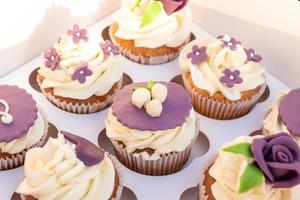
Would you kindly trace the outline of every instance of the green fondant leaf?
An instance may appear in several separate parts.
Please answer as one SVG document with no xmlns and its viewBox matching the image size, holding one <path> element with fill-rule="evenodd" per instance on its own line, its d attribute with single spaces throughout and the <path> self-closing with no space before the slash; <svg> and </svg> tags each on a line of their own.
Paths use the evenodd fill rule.
<svg viewBox="0 0 300 200">
<path fill-rule="evenodd" d="M 152 89 L 152 88 L 156 82 L 154 81 L 149 81 L 146 87 L 150 92 Z"/>
<path fill-rule="evenodd" d="M 252 144 L 244 142 L 246 143 L 241 143 L 237 144 L 227 147 L 223 148 L 222 151 L 229 152 L 237 154 L 244 155 L 244 156 L 252 158 L 253 156 L 251 149 L 251 145 Z"/>
<path fill-rule="evenodd" d="M 161 3 L 159 1 L 155 0 L 153 0 L 147 8 L 144 15 L 141 23 L 141 27 L 147 26 L 148 25 L 154 21 L 161 11 L 162 9 Z"/>
<path fill-rule="evenodd" d="M 135 10 L 140 4 L 142 0 L 136 0 L 132 7 L 131 8 L 131 12 L 134 12 Z"/>
<path fill-rule="evenodd" d="M 263 182 L 263 178 L 264 176 L 262 171 L 253 163 L 252 163 L 247 166 L 240 179 L 240 186 L 238 192 L 240 193 L 244 193 L 257 186 Z"/>
</svg>

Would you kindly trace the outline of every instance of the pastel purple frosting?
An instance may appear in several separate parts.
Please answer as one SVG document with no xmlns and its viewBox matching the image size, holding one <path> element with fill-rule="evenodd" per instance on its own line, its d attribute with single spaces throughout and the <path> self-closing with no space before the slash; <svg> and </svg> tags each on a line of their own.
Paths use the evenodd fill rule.
<svg viewBox="0 0 300 200">
<path fill-rule="evenodd" d="M 266 177 L 268 182 L 272 183 L 274 188 L 290 188 L 295 186 L 300 183 L 300 152 L 298 144 L 295 141 L 289 134 L 285 133 L 280 133 L 262 138 L 254 139 L 251 147 L 255 160 L 260 168 L 264 173 Z"/>
<path fill-rule="evenodd" d="M 294 135 L 300 137 L 300 88 L 291 91 L 286 95 L 283 97 L 280 103 L 279 108 L 279 114 L 282 120 L 287 127 L 290 132 Z"/>
<path fill-rule="evenodd" d="M 144 109 L 140 109 L 133 105 L 131 100 L 133 92 L 133 88 L 142 87 L 146 87 L 147 83 L 143 82 L 144 83 L 134 83 L 127 86 L 117 93 L 113 99 L 112 110 L 113 114 L 121 124 L 131 129 L 135 129 L 143 131 L 156 131 L 160 130 L 173 129 L 180 126 L 184 123 L 186 118 L 189 114 L 192 107 L 191 98 L 181 85 L 175 83 L 169 82 L 158 82 L 165 85 L 168 89 L 168 94 L 163 106 L 162 114 L 158 117 L 152 117 L 148 115 Z"/>
<path fill-rule="evenodd" d="M 92 166 L 97 164 L 101 162 L 104 158 L 104 151 L 89 141 L 83 138 L 73 134 L 69 133 L 65 131 L 60 131 L 64 136 L 65 139 L 72 143 L 76 145 L 76 147 L 75 149 L 77 158 L 83 162 L 86 166 Z"/>
<path fill-rule="evenodd" d="M 9 114 L 13 116 L 13 120 L 11 124 L 5 124 L 0 121 L 0 142 L 10 142 L 15 139 L 19 138 L 28 131 L 30 127 L 32 127 L 34 123 L 38 116 L 37 115 L 38 107 L 37 109 L 36 101 L 31 97 L 33 96 L 24 90 L 16 86 L 2 85 L 0 87 L 0 99 L 4 100 L 8 103 L 9 109 Z M 0 104 L 0 110 L 4 112 L 4 105 Z"/>
</svg>

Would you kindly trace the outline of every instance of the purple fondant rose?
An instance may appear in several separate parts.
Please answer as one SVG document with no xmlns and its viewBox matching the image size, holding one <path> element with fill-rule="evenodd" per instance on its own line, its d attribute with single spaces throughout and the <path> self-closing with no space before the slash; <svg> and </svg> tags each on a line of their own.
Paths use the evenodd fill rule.
<svg viewBox="0 0 300 200">
<path fill-rule="evenodd" d="M 300 153 L 298 145 L 290 135 L 286 133 L 280 133 L 275 135 L 269 136 L 263 138 L 255 139 L 252 144 L 252 151 L 255 159 L 258 165 L 264 173 L 268 181 L 273 184 L 273 188 L 289 188 L 299 184 L 300 182 Z"/>
<path fill-rule="evenodd" d="M 162 3 L 165 11 L 168 15 L 172 15 L 171 14 L 180 10 L 185 7 L 188 1 L 189 0 L 161 0 Z"/>
</svg>

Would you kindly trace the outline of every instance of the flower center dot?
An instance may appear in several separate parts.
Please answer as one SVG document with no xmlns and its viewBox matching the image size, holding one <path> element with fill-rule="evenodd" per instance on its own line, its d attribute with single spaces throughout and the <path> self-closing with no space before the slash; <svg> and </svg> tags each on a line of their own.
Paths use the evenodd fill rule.
<svg viewBox="0 0 300 200">
<path fill-rule="evenodd" d="M 112 49 L 111 45 L 110 47 L 109 45 L 107 48 L 108 51 L 111 51 Z"/>
<path fill-rule="evenodd" d="M 56 58 L 52 55 L 50 58 L 52 61 Z"/>
<path fill-rule="evenodd" d="M 233 43 L 229 42 L 228 41 L 227 46 L 232 46 L 232 44 Z"/>
<path fill-rule="evenodd" d="M 81 33 L 77 32 L 74 34 L 78 37 L 81 35 L 79 34 Z"/>
<path fill-rule="evenodd" d="M 230 75 L 229 78 L 230 80 L 234 80 L 234 76 L 232 75 Z"/>
<path fill-rule="evenodd" d="M 199 50 L 198 52 L 197 50 L 195 53 L 196 56 L 199 56 L 200 54 Z"/>
<path fill-rule="evenodd" d="M 254 53 L 250 53 L 250 57 L 254 57 Z"/>
<path fill-rule="evenodd" d="M 84 71 L 80 71 L 81 76 L 83 73 L 84 75 Z"/>
</svg>

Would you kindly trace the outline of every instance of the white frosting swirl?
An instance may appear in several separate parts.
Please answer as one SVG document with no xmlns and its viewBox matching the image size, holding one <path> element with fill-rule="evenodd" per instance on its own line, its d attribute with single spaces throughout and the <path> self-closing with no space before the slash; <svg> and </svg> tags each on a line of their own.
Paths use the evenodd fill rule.
<svg viewBox="0 0 300 200">
<path fill-rule="evenodd" d="M 174 13 L 169 16 L 165 13 L 162 5 L 162 9 L 159 15 L 155 20 L 155 21 L 148 25 L 141 28 L 141 21 L 145 13 L 145 9 L 150 1 L 148 0 L 142 0 L 139 7 L 137 7 L 133 13 L 131 9 L 135 1 L 136 0 L 122 0 L 121 8 L 118 12 L 113 15 L 114 20 L 115 20 L 119 27 L 115 35 L 119 38 L 127 40 L 134 40 L 134 45 L 137 47 L 155 48 L 163 46 L 172 47 L 177 47 L 183 44 L 189 37 L 191 32 L 192 24 L 192 17 L 191 12 L 188 6 L 179 11 Z"/>
<path fill-rule="evenodd" d="M 38 110 L 37 116 L 38 114 L 38 117 L 31 128 L 19 138 L 14 139 L 10 142 L 1 142 L 0 145 L 0 151 L 5 153 L 14 154 L 19 153 L 26 149 L 31 147 L 36 144 L 41 140 L 45 133 L 45 127 L 46 125 L 44 120 L 40 112 Z"/>
<path fill-rule="evenodd" d="M 181 67 L 183 71 L 191 74 L 192 80 L 196 87 L 204 90 L 208 91 L 211 96 L 217 92 L 221 92 L 226 98 L 232 101 L 239 100 L 242 92 L 254 89 L 259 86 L 264 84 L 266 80 L 264 75 L 265 69 L 261 67 L 258 63 L 251 61 L 247 61 L 247 56 L 243 48 L 239 45 L 237 45 L 237 50 L 233 51 L 228 47 L 224 48 L 222 46 L 223 42 L 217 39 L 213 39 L 201 40 L 197 39 L 188 44 L 181 52 L 179 59 Z M 228 88 L 225 84 L 220 82 L 220 77 L 224 76 L 223 71 L 226 69 L 230 69 L 231 71 L 238 70 L 241 72 L 240 76 L 244 81 L 240 84 L 235 84 L 232 88 Z M 195 64 L 191 63 L 191 59 L 187 58 L 187 54 L 191 52 L 194 45 L 200 47 L 204 46 L 208 49 L 206 51 L 207 57 L 206 61 Z M 228 35 L 223 37 L 229 39 Z"/>
<path fill-rule="evenodd" d="M 107 57 L 100 46 L 100 42 L 103 42 L 100 36 L 90 32 L 88 34 L 89 39 L 86 43 L 82 40 L 77 44 L 73 43 L 72 37 L 66 34 L 60 37 L 60 41 L 55 43 L 54 47 L 61 59 L 59 67 L 53 71 L 45 66 L 44 64 L 40 66 L 38 73 L 45 78 L 42 83 L 42 88 L 54 88 L 54 94 L 58 96 L 67 97 L 75 99 L 86 99 L 94 95 L 99 96 L 105 95 L 117 81 L 121 79 L 123 73 L 118 64 L 118 56 L 111 55 Z M 82 84 L 77 80 L 73 81 L 72 76 L 78 66 L 83 62 L 87 63 L 89 69 L 94 73 L 90 76 L 86 77 L 86 82 Z"/>
<path fill-rule="evenodd" d="M 65 140 L 63 135 L 59 134 L 57 139 L 50 138 L 45 147 L 31 149 L 27 154 L 24 167 L 25 169 L 25 178 L 17 190 L 17 193 L 27 196 L 32 196 L 40 200 L 65 200 L 69 199 L 76 200 L 105 200 L 109 199 L 113 192 L 115 183 L 115 170 L 112 162 L 106 154 L 105 157 L 99 164 L 89 167 L 85 166 L 83 162 L 76 157 L 75 149 L 75 145 Z"/>
<path fill-rule="evenodd" d="M 131 129 L 122 125 L 112 113 L 111 107 L 108 112 L 108 117 L 106 123 L 106 130 L 107 136 L 111 139 L 116 141 L 120 141 L 124 143 L 128 152 L 133 152 L 138 149 L 152 148 L 154 152 L 151 156 L 146 151 L 139 153 L 144 159 L 149 160 L 155 160 L 160 158 L 160 155 L 165 154 L 172 152 L 179 152 L 185 150 L 186 147 L 191 144 L 196 134 L 196 117 L 195 110 L 191 109 L 190 113 L 183 124 L 173 129 L 169 129 L 160 131 L 142 131 L 134 129 Z"/>
<path fill-rule="evenodd" d="M 238 154 L 227 152 L 220 150 L 219 155 L 217 159 L 210 169 L 209 173 L 216 181 L 211 187 L 213 195 L 216 200 L 295 200 L 299 198 L 294 190 L 300 190 L 297 187 L 285 189 L 275 189 L 269 184 L 264 180 L 262 184 L 259 185 L 245 193 L 238 193 L 240 182 L 240 178 L 244 171 L 247 165 L 253 162 L 253 159 Z M 252 137 L 241 136 L 232 142 L 225 144 L 222 148 L 236 144 L 245 142 L 252 143 L 253 139 Z"/>
<path fill-rule="evenodd" d="M 274 103 L 271 104 L 269 111 L 266 116 L 263 122 L 263 134 L 266 135 L 271 135 L 284 132 L 292 135 L 300 147 L 300 137 L 298 137 L 290 133 L 286 125 L 285 125 L 280 117 L 279 111 L 279 107 L 281 100 L 284 96 L 288 94 L 287 92 L 282 92 Z"/>
</svg>

